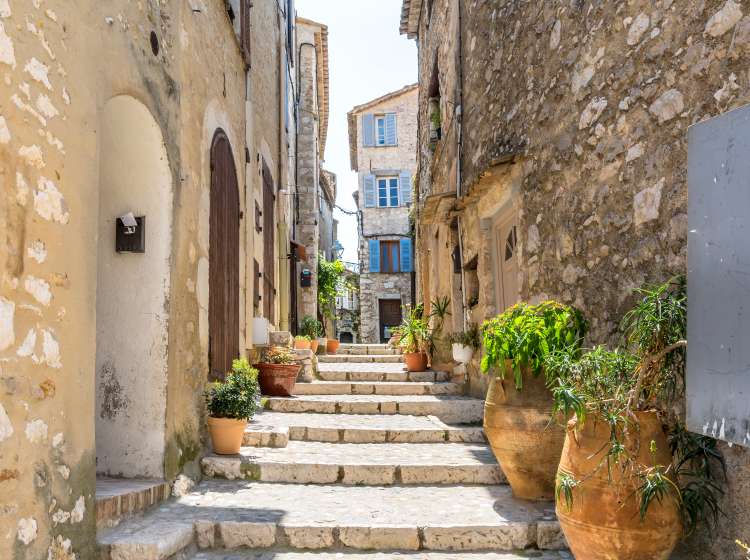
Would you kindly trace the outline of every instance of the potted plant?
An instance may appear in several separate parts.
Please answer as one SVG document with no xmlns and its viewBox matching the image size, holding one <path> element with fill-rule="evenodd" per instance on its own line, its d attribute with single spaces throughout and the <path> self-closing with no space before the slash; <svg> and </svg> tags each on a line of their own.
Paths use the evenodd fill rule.
<svg viewBox="0 0 750 560">
<path fill-rule="evenodd" d="M 340 346 L 340 341 L 336 339 L 327 339 L 326 348 L 326 352 L 332 354 L 336 354 Z"/>
<path fill-rule="evenodd" d="M 311 349 L 311 341 L 309 337 L 304 335 L 299 335 L 294 337 L 294 349 Z"/>
<path fill-rule="evenodd" d="M 451 361 L 449 350 L 450 344 L 448 337 L 444 331 L 445 321 L 447 316 L 451 315 L 450 310 L 451 299 L 447 296 L 434 298 L 430 303 L 430 313 L 428 319 L 430 328 L 429 347 L 432 365 L 436 369 L 447 369 Z"/>
<path fill-rule="evenodd" d="M 686 302 L 684 279 L 677 279 L 660 286 L 639 290 L 642 299 L 625 317 L 623 324 L 625 351 L 609 351 L 599 346 L 579 357 L 554 353 L 545 358 L 545 367 L 556 372 L 554 388 L 555 410 L 567 417 L 571 414 L 557 479 L 557 515 L 574 556 L 579 560 L 610 558 L 633 560 L 645 558 L 663 560 L 669 558 L 682 532 L 690 534 L 700 522 L 717 522 L 725 468 L 724 461 L 712 438 L 687 432 L 675 411 L 675 403 L 682 395 L 685 362 Z"/>
<path fill-rule="evenodd" d="M 208 426 L 213 448 L 216 454 L 235 454 L 239 452 L 248 422 L 254 414 L 258 405 L 259 391 L 257 370 L 253 369 L 245 358 L 233 361 L 232 370 L 223 381 L 213 383 L 205 395 L 208 413 Z"/>
<path fill-rule="evenodd" d="M 311 350 L 316 354 L 320 341 L 321 331 L 323 330 L 322 325 L 318 320 L 311 316 L 308 315 L 303 318 L 300 329 L 301 334 L 308 337 L 311 342 Z"/>
<path fill-rule="evenodd" d="M 520 303 L 484 323 L 482 329 L 484 355 L 481 361 L 481 369 L 484 373 L 493 372 L 485 401 L 484 428 L 494 454 L 502 466 L 514 494 L 518 498 L 533 500 L 550 500 L 554 498 L 556 473 L 565 434 L 563 428 L 551 422 L 552 394 L 547 385 L 550 374 L 543 366 L 543 360 L 551 352 L 561 349 L 576 356 L 586 331 L 586 323 L 579 310 L 550 300 L 536 305 Z"/>
<path fill-rule="evenodd" d="M 259 378 L 260 386 L 264 395 L 273 396 L 291 396 L 292 394 L 301 365 L 295 362 L 294 356 L 287 348 L 281 347 L 273 347 L 263 352 L 262 361 L 254 366 L 260 371 Z"/>
<path fill-rule="evenodd" d="M 455 361 L 462 364 L 466 364 L 470 363 L 475 351 L 480 347 L 480 341 L 479 330 L 476 324 L 471 324 L 468 330 L 451 334 L 449 340 L 452 345 L 452 356 Z"/>
<path fill-rule="evenodd" d="M 399 345 L 403 353 L 403 357 L 406 367 L 409 372 L 425 371 L 427 368 L 427 363 L 428 359 L 427 352 L 430 342 L 430 331 L 426 320 L 422 317 L 421 308 L 418 306 L 408 312 L 399 328 Z"/>
</svg>

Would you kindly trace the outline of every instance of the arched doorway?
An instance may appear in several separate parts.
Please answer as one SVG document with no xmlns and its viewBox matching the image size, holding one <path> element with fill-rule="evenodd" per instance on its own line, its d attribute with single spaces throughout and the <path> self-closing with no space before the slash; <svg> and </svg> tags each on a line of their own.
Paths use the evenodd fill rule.
<svg viewBox="0 0 750 560">
<path fill-rule="evenodd" d="M 239 356 L 240 307 L 239 303 L 240 247 L 240 206 L 237 175 L 230 143 L 226 135 L 222 130 L 218 130 L 213 139 L 211 151 L 210 225 L 209 232 L 209 379 L 222 379 L 231 368 L 232 360 Z"/>
<path fill-rule="evenodd" d="M 99 186 L 96 319 L 96 434 L 97 472 L 104 475 L 163 478 L 165 442 L 170 271 L 172 247 L 172 177 L 161 129 L 146 106 L 131 96 L 121 95 L 108 100 L 103 110 L 99 138 Z M 126 231 L 117 219 L 129 213 L 138 218 L 138 227 Z"/>
</svg>

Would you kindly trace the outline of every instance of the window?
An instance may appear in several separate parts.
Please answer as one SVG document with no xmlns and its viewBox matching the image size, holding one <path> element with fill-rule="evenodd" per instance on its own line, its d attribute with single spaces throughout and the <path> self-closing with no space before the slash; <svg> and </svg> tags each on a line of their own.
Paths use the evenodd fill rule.
<svg viewBox="0 0 750 560">
<path fill-rule="evenodd" d="M 385 116 L 376 117 L 377 139 L 377 145 L 381 146 L 385 145 L 386 137 L 386 127 Z"/>
<path fill-rule="evenodd" d="M 382 273 L 393 273 L 400 272 L 400 246 L 399 241 L 380 241 L 380 268 Z"/>
<path fill-rule="evenodd" d="M 373 146 L 380 147 L 393 146 L 397 146 L 397 117 L 396 113 L 384 113 L 382 114 L 367 114 L 363 115 L 363 147 Z"/>
<path fill-rule="evenodd" d="M 396 177 L 389 177 L 385 178 L 378 178 L 377 182 L 378 186 L 378 207 L 395 207 L 399 206 L 399 179 Z"/>
</svg>

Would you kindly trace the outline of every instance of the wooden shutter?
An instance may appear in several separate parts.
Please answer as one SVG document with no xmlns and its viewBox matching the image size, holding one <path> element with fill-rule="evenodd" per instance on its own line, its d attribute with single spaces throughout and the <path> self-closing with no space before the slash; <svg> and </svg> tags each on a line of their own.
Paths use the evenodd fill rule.
<svg viewBox="0 0 750 560">
<path fill-rule="evenodd" d="M 375 119 L 373 114 L 364 114 L 362 118 L 363 128 L 363 146 L 367 147 L 375 145 Z"/>
<path fill-rule="evenodd" d="M 274 304 L 275 288 L 274 284 L 275 274 L 275 222 L 274 218 L 275 200 L 273 181 L 269 170 L 264 160 L 262 173 L 263 179 L 263 238 L 264 248 L 263 271 L 263 305 L 264 315 L 270 322 L 274 324 Z"/>
<path fill-rule="evenodd" d="M 369 272 L 373 273 L 373 272 L 377 273 L 380 272 L 380 242 L 377 240 L 369 240 L 368 247 L 369 245 Z"/>
<path fill-rule="evenodd" d="M 395 113 L 389 113 L 385 115 L 385 144 L 391 146 L 397 145 L 397 118 Z"/>
<path fill-rule="evenodd" d="M 408 239 L 400 239 L 400 266 L 401 272 L 413 272 L 412 240 L 407 238 Z"/>
<path fill-rule="evenodd" d="M 252 0 L 240 0 L 240 30 L 241 28 L 240 38 L 241 48 L 244 61 L 247 67 L 250 67 L 251 59 L 250 15 L 250 10 L 252 6 Z"/>
<path fill-rule="evenodd" d="M 412 202 L 412 195 L 411 174 L 407 171 L 402 171 L 399 176 L 400 200 L 400 205 L 410 205 Z"/>
<path fill-rule="evenodd" d="M 364 205 L 366 208 L 373 207 L 377 206 L 377 200 L 376 183 L 374 175 L 370 174 L 364 176 Z"/>
</svg>

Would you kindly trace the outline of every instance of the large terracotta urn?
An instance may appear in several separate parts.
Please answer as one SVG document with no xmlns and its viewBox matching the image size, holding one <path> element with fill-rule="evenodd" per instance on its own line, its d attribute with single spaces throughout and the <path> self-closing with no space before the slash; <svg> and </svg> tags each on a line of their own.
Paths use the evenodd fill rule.
<svg viewBox="0 0 750 560">
<path fill-rule="evenodd" d="M 676 500 L 669 496 L 661 501 L 655 500 L 651 503 L 643 520 L 639 512 L 640 498 L 636 491 L 638 480 L 631 470 L 623 471 L 616 466 L 609 470 L 606 464 L 606 455 L 609 450 L 610 426 L 606 423 L 590 417 L 580 430 L 575 419 L 570 421 L 559 468 L 560 475 L 567 475 L 580 482 L 572 490 L 573 499 L 570 510 L 562 496 L 556 507 L 557 516 L 572 552 L 577 560 L 668 560 L 682 533 L 680 514 Z M 637 455 L 637 464 L 649 467 L 656 465 L 670 466 L 672 459 L 666 435 L 655 412 L 637 412 L 638 425 L 631 425 L 625 440 L 625 446 Z M 655 445 L 655 453 L 651 454 L 652 441 Z"/>
<path fill-rule="evenodd" d="M 292 395 L 295 387 L 296 381 L 301 365 L 296 363 L 290 364 L 259 363 L 254 365 L 259 372 L 258 380 L 263 395 L 270 396 L 274 396 L 287 397 Z"/>
<path fill-rule="evenodd" d="M 508 363 L 504 379 L 492 376 L 485 401 L 484 418 L 484 429 L 494 454 L 507 478 L 515 497 L 522 499 L 540 501 L 550 501 L 554 499 L 556 474 L 565 436 L 565 429 L 550 417 L 553 403 L 552 394 L 546 386 L 544 375 L 533 376 L 530 370 L 523 370 L 523 387 L 519 391 L 516 387 L 512 370 Z"/>
</svg>

